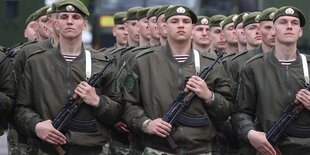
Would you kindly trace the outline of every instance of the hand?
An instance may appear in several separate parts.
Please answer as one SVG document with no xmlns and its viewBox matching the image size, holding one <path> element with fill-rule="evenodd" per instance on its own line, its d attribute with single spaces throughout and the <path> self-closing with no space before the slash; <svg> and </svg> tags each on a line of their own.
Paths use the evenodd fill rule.
<svg viewBox="0 0 310 155">
<path fill-rule="evenodd" d="M 35 127 L 35 131 L 37 136 L 44 141 L 45 141 L 51 144 L 57 145 L 61 145 L 66 144 L 66 137 L 60 132 L 55 129 L 52 125 L 52 124 L 51 120 L 48 120 L 44 121 L 37 123 Z"/>
<path fill-rule="evenodd" d="M 99 97 L 96 93 L 96 92 L 95 88 L 90 86 L 87 82 L 83 81 L 76 87 L 75 92 L 76 94 L 82 98 L 85 103 L 94 107 L 98 107 L 100 98 Z"/>
<path fill-rule="evenodd" d="M 310 110 L 310 92 L 306 89 L 301 89 L 296 95 L 296 99 L 301 103 L 302 103 L 307 110 Z"/>
<path fill-rule="evenodd" d="M 170 134 L 172 127 L 170 124 L 164 121 L 160 118 L 156 118 L 158 119 L 152 120 L 148 123 L 147 132 L 149 134 L 154 134 L 164 138 L 170 135 Z"/>
<path fill-rule="evenodd" d="M 248 133 L 247 137 L 249 141 L 254 148 L 260 152 L 265 155 L 276 155 L 276 151 L 275 150 L 272 146 L 267 140 L 266 138 L 266 134 L 263 132 L 259 132 L 254 130 L 250 130 Z"/>
<path fill-rule="evenodd" d="M 210 101 L 212 98 L 212 93 L 209 89 L 206 83 L 203 79 L 198 76 L 193 76 L 190 78 L 189 79 L 186 84 L 186 88 L 192 91 L 199 97 L 205 101 Z"/>
<path fill-rule="evenodd" d="M 123 133 L 129 133 L 130 132 L 127 127 L 127 126 L 124 122 L 120 121 L 118 122 L 113 126 L 120 132 Z"/>
</svg>

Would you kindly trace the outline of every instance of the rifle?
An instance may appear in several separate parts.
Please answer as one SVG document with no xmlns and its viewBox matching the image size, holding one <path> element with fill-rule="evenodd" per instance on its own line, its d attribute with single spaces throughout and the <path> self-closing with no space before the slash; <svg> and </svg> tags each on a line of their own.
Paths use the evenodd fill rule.
<svg viewBox="0 0 310 155">
<path fill-rule="evenodd" d="M 183 89 L 182 92 L 179 93 L 177 97 L 173 102 L 172 105 L 166 114 L 164 115 L 163 120 L 167 122 L 172 125 L 177 121 L 177 119 L 180 115 L 189 105 L 191 101 L 196 95 L 194 92 L 190 91 L 185 92 Z M 214 62 L 210 66 L 206 67 L 199 73 L 199 77 L 201 77 L 205 81 L 210 72 L 214 67 L 217 62 L 223 57 L 224 53 L 220 52 Z M 176 144 L 171 136 L 168 136 L 167 139 L 172 149 L 176 149 L 177 148 L 177 144 Z"/>
<path fill-rule="evenodd" d="M 80 106 L 83 102 L 82 98 L 74 94 L 66 103 L 53 121 L 52 123 L 53 127 L 59 131 L 63 131 L 63 130 L 69 122 L 75 113 L 76 113 Z M 107 57 L 105 57 L 108 61 L 108 62 L 102 69 L 102 70 L 97 73 L 93 74 L 88 80 L 87 82 L 90 86 L 94 86 L 98 80 L 105 72 L 109 66 L 113 63 L 114 59 L 114 57 L 105 56 Z M 63 155 L 66 153 L 65 152 L 61 146 L 57 145 L 53 147 L 55 148 L 59 155 Z"/>
<path fill-rule="evenodd" d="M 16 48 L 19 47 L 25 43 L 19 43 L 13 46 L 8 48 L 4 48 L 3 51 L 6 55 L 5 57 L 1 59 L 0 64 L 1 66 L 6 60 L 6 59 L 10 58 L 14 58 L 16 56 L 17 52 L 20 48 Z"/>
<path fill-rule="evenodd" d="M 305 108 L 302 103 L 298 103 L 300 102 L 296 100 L 295 101 L 290 103 L 285 109 L 282 114 L 280 118 L 272 127 L 268 132 L 266 136 L 267 139 L 269 143 L 273 146 L 278 146 L 283 139 L 284 136 L 287 128 L 292 122 L 292 121 L 296 119 L 299 113 L 305 109 Z M 306 89 L 309 91 L 310 91 L 310 85 L 308 85 Z"/>
</svg>

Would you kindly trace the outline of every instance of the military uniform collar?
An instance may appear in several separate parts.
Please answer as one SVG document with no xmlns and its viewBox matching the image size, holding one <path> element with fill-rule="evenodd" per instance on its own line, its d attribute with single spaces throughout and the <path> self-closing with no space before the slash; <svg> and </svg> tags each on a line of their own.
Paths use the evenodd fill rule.
<svg viewBox="0 0 310 155">
<path fill-rule="evenodd" d="M 180 64 L 182 63 L 177 62 L 177 61 L 172 54 L 172 52 L 169 44 L 167 41 L 166 45 L 162 46 L 164 47 L 164 52 L 165 52 L 167 57 L 171 60 L 176 63 Z M 190 48 L 191 53 L 190 51 L 189 56 L 185 62 L 181 64 L 190 64 L 194 62 L 193 49 L 191 44 L 191 50 Z"/>
<path fill-rule="evenodd" d="M 54 48 L 55 50 L 54 51 L 58 59 L 59 58 L 61 60 L 66 61 L 61 53 L 61 49 L 59 44 L 57 47 L 58 48 Z M 85 50 L 83 45 L 80 46 L 82 46 L 80 55 L 75 58 L 72 62 L 73 63 L 78 60 L 80 60 L 84 58 L 85 58 Z"/>
<path fill-rule="evenodd" d="M 283 67 L 283 66 L 276 57 L 275 54 L 275 48 L 272 48 L 271 52 L 265 53 L 267 54 L 267 58 L 268 57 L 273 61 L 271 62 L 277 65 L 279 65 Z M 290 67 L 299 66 L 297 65 L 302 65 L 300 53 L 298 49 L 297 48 L 296 55 L 296 60 L 290 64 Z"/>
</svg>

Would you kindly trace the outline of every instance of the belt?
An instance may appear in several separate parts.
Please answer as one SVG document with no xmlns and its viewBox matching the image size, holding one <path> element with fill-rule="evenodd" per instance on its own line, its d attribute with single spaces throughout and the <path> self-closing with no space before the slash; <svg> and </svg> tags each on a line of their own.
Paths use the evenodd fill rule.
<svg viewBox="0 0 310 155">
<path fill-rule="evenodd" d="M 85 132 L 89 133 L 93 132 L 97 132 L 97 126 L 96 122 L 98 122 L 94 119 L 95 120 L 84 121 L 73 119 L 71 119 L 69 123 L 66 125 L 66 129 L 71 130 L 69 131 L 81 132 Z"/>
<path fill-rule="evenodd" d="M 285 133 L 290 136 L 302 138 L 309 138 L 310 136 L 310 126 L 302 126 L 294 124 L 291 124 L 286 128 Z"/>
<path fill-rule="evenodd" d="M 199 116 L 194 116 L 184 113 L 182 113 L 182 114 L 178 116 L 177 121 L 178 123 L 189 126 L 194 127 L 199 127 L 208 125 L 208 116 L 207 114 Z"/>
</svg>

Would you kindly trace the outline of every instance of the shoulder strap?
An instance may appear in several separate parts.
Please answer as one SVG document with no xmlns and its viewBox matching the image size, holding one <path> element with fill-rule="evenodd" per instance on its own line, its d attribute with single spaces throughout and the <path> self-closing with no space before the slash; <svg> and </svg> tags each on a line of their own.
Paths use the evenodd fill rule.
<svg viewBox="0 0 310 155">
<path fill-rule="evenodd" d="M 308 66 L 307 62 L 306 57 L 304 54 L 300 54 L 301 56 L 303 68 L 304 76 L 306 84 L 309 84 L 309 77 Z"/>
<path fill-rule="evenodd" d="M 85 50 L 86 64 L 86 71 L 85 69 L 86 73 L 86 77 L 88 80 L 91 76 L 91 74 L 92 70 L 91 72 L 92 67 L 91 69 L 92 65 L 91 67 L 92 64 L 91 59 L 91 52 L 89 50 Z"/>
<path fill-rule="evenodd" d="M 194 53 L 195 64 L 196 74 L 199 75 L 200 71 L 200 56 L 199 52 L 195 49 L 193 49 Z"/>
</svg>

